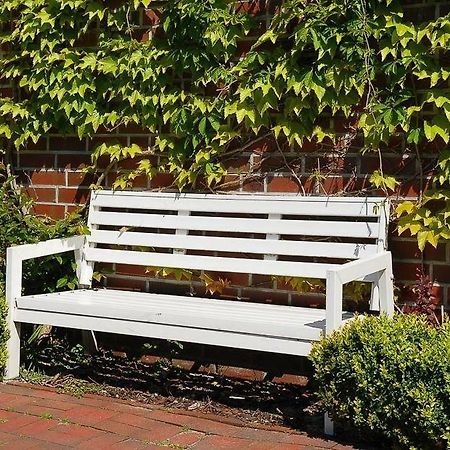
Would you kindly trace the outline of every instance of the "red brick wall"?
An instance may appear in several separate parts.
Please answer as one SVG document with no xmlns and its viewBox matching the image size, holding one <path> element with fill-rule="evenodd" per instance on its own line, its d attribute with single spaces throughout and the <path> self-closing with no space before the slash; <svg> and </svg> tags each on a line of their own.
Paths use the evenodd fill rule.
<svg viewBox="0 0 450 450">
<path fill-rule="evenodd" d="M 368 187 L 368 175 L 379 166 L 378 154 L 361 154 L 357 138 L 349 148 L 341 151 L 326 145 L 318 147 L 306 145 L 299 151 L 292 151 L 285 154 L 286 162 L 271 141 L 260 142 L 229 164 L 224 189 L 253 192 L 303 192 L 298 182 L 299 178 L 306 193 L 322 194 L 351 193 Z M 75 136 L 49 135 L 15 155 L 17 172 L 28 193 L 36 199 L 35 213 L 60 218 L 87 200 L 91 178 L 79 170 L 90 162 L 90 150 L 103 140 L 118 138 L 126 144 L 136 143 L 144 147 L 150 144 L 152 137 L 137 130 L 129 128 L 116 130 L 114 134 L 97 135 L 91 140 L 85 139 L 81 141 Z M 419 252 L 414 238 L 398 237 L 393 225 L 390 234 L 389 246 L 394 255 L 396 283 L 415 281 L 417 269 L 423 266 L 440 287 L 438 291 L 445 305 L 449 307 L 450 283 L 450 245 L 442 242 L 437 249 L 427 248 L 423 255 Z M 383 164 L 385 172 L 395 174 L 404 182 L 397 196 L 413 196 L 417 194 L 420 183 L 427 185 L 427 168 L 439 149 L 437 144 L 423 150 L 420 163 L 413 154 L 403 155 L 405 141 L 400 137 L 389 149 L 383 150 Z M 283 286 L 276 286 L 270 278 L 250 276 L 245 279 L 240 275 L 229 276 L 233 284 L 228 294 L 298 305 L 299 296 Z M 163 288 L 165 280 L 161 280 L 156 284 L 144 275 L 136 282 L 136 271 L 118 267 L 116 276 L 108 280 L 109 285 L 147 289 Z M 420 19 L 434 17 L 449 12 L 449 3 L 430 3 L 426 6 L 420 2 L 404 1 L 407 11 L 412 18 Z M 265 27 L 270 16 L 261 3 L 242 2 L 241 6 L 254 12 Z M 137 187 L 153 189 L 169 184 L 171 176 L 162 174 L 151 180 L 141 180 Z M 157 13 L 141 11 L 140 20 L 143 36 L 157 21 Z M 317 182 L 310 176 L 318 169 L 327 175 L 325 180 Z M 254 41 L 254 36 L 241 44 L 243 52 Z M 106 184 L 110 184 L 115 175 L 114 170 L 107 175 Z M 9 87 L 0 85 L 4 96 L 8 93 Z M 181 283 L 177 289 L 189 290 L 189 286 Z M 341 127 L 344 135 L 345 130 L 342 124 L 334 124 Z"/>
</svg>

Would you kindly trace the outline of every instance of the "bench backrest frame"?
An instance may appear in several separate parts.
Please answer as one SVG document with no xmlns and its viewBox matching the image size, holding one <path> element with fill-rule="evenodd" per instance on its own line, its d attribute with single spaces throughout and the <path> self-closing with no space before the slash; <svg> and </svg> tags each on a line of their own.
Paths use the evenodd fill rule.
<svg viewBox="0 0 450 450">
<path fill-rule="evenodd" d="M 316 262 L 317 258 L 349 260 L 363 258 L 386 250 L 389 203 L 384 197 L 313 197 L 293 195 L 241 194 L 188 194 L 153 192 L 101 190 L 92 192 L 88 221 L 88 225 L 91 232 L 84 249 L 84 257 L 80 273 L 80 285 L 91 285 L 94 262 L 101 262 L 230 272 L 234 271 L 251 273 L 322 278 L 328 264 Z M 250 259 L 227 257 L 227 253 L 246 253 L 252 255 Z M 163 250 L 140 252 L 132 248 L 143 246 L 156 247 Z M 314 263 L 289 261 L 289 258 L 299 255 Z M 122 250 L 104 248 L 112 245 L 122 246 Z M 296 241 L 298 235 L 307 236 L 306 240 Z M 202 256 L 201 250 L 210 252 Z M 326 242 L 330 237 L 336 242 Z"/>
</svg>

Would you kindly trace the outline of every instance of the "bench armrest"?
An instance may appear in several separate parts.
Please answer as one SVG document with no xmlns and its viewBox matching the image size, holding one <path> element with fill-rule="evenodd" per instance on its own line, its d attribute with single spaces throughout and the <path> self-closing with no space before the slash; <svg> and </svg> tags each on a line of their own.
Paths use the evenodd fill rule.
<svg viewBox="0 0 450 450">
<path fill-rule="evenodd" d="M 352 281 L 363 279 L 369 280 L 374 282 L 378 288 L 379 292 L 379 296 L 380 310 L 392 316 L 394 310 L 393 293 L 392 268 L 392 260 L 391 253 L 387 251 L 367 258 L 356 260 L 328 270 L 326 280 L 326 332 L 328 334 L 341 325 L 343 309 L 342 307 L 343 293 L 343 285 Z"/>
<path fill-rule="evenodd" d="M 34 244 L 26 244 L 7 248 L 6 283 L 6 297 L 11 308 L 16 298 L 21 296 L 22 288 L 22 265 L 23 261 L 35 258 L 53 255 L 69 251 L 74 251 L 77 264 L 77 276 L 82 258 L 82 250 L 87 236 L 82 235 L 59 239 L 55 239 L 44 241 Z"/>
<path fill-rule="evenodd" d="M 7 248 L 7 258 L 23 261 L 39 257 L 48 256 L 65 252 L 78 250 L 82 248 L 85 242 L 86 236 L 82 235 L 83 236 L 76 236 L 65 238 L 43 241 L 33 244 L 26 244 Z"/>
<path fill-rule="evenodd" d="M 342 284 L 344 284 L 375 274 L 388 268 L 391 264 L 391 252 L 385 252 L 376 255 L 358 260 L 355 260 L 342 265 L 342 266 L 330 269 L 329 271 L 336 272 L 337 276 L 340 280 Z"/>
</svg>

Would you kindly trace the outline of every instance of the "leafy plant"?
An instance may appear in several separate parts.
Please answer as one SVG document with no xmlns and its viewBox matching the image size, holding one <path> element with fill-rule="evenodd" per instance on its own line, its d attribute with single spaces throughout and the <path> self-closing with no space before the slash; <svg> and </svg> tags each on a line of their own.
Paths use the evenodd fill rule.
<svg viewBox="0 0 450 450">
<path fill-rule="evenodd" d="M 438 308 L 440 302 L 434 293 L 434 283 L 430 276 L 425 274 L 422 269 L 417 272 L 417 280 L 411 288 L 411 298 L 409 302 L 402 306 L 402 313 L 421 315 L 425 315 L 431 325 L 437 326 L 445 318 L 439 317 Z"/>
<path fill-rule="evenodd" d="M 406 143 L 405 154 L 418 154 L 429 142 L 442 147 L 450 141 L 450 97 L 446 88 L 450 74 L 446 56 L 450 43 L 450 15 L 413 24 L 403 12 L 401 1 L 395 0 L 288 0 L 277 10 L 267 29 L 244 55 L 239 45 L 248 35 L 260 33 L 260 22 L 247 13 L 236 11 L 236 3 L 226 0 L 172 0 L 155 6 L 147 0 L 131 0 L 119 2 L 48 0 L 31 1 L 5 0 L 0 6 L 1 45 L 12 50 L 0 56 L 0 69 L 5 80 L 12 83 L 22 95 L 0 98 L 0 134 L 19 150 L 52 130 L 65 134 L 76 134 L 81 138 L 93 136 L 99 129 L 110 132 L 133 125 L 152 135 L 151 144 L 145 148 L 132 143 L 104 141 L 92 152 L 92 172 L 103 167 L 95 184 L 101 185 L 111 167 L 119 171 L 114 188 L 131 187 L 138 177 L 152 178 L 159 172 L 170 173 L 177 188 L 221 188 L 228 161 L 264 139 L 272 139 L 281 151 L 295 151 L 307 141 L 334 152 L 345 153 L 358 136 L 363 136 L 362 151 L 378 153 L 381 164 L 370 177 L 373 187 L 389 193 L 402 188 L 401 181 L 382 167 L 384 149 L 390 147 L 393 139 L 403 136 Z M 407 203 L 400 207 L 400 232 L 408 231 L 417 236 L 421 247 L 450 236 L 448 217 L 449 154 L 445 150 L 432 165 L 436 176 L 435 187 L 417 203 Z M 148 29 L 144 39 L 135 18 L 149 7 L 158 10 L 159 24 Z M 310 178 L 321 186 L 324 174 L 319 170 Z M 136 166 L 120 163 L 129 159 L 136 161 Z M 292 169 L 281 163 L 280 169 Z M 300 185 L 303 179 L 295 174 Z"/>
<path fill-rule="evenodd" d="M 6 256 L 6 249 L 11 246 L 36 242 L 85 232 L 85 226 L 80 215 L 74 214 L 63 220 L 53 221 L 47 218 L 39 217 L 32 213 L 32 201 L 21 191 L 15 188 L 14 177 L 9 177 L 4 173 L 0 172 L 0 309 L 0 374 L 3 374 L 6 351 L 5 346 L 7 338 L 5 290 Z M 48 257 L 25 262 L 23 272 L 24 294 L 51 292 L 58 290 L 75 288 L 76 278 L 73 257 L 65 254 L 54 257 Z M 25 350 L 31 350 L 34 344 L 40 342 L 40 327 L 25 331 L 24 342 L 31 341 L 25 346 Z M 33 351 L 38 351 L 38 344 Z"/>
<path fill-rule="evenodd" d="M 310 357 L 314 367 L 317 392 L 324 408 L 334 419 L 347 421 L 364 432 L 380 433 L 395 443 L 407 448 L 434 449 L 450 444 L 450 323 L 446 323 L 441 327 L 433 327 L 428 324 L 425 316 L 407 315 L 397 315 L 393 318 L 371 316 L 354 320 L 314 345 Z"/>
</svg>

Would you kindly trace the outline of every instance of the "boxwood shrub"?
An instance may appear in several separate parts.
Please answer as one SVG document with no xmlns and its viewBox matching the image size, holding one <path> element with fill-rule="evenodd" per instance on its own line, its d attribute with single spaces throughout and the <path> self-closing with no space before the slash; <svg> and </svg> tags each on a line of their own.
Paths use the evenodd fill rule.
<svg viewBox="0 0 450 450">
<path fill-rule="evenodd" d="M 325 410 L 335 419 L 345 421 L 363 431 L 379 433 L 396 445 L 409 448 L 450 448 L 450 322 L 438 328 L 431 327 L 423 317 L 412 315 L 397 315 L 393 318 L 372 316 L 354 320 L 314 345 L 310 357 L 314 366 L 317 392 Z"/>
</svg>

